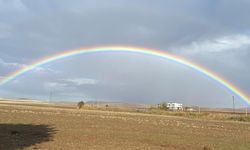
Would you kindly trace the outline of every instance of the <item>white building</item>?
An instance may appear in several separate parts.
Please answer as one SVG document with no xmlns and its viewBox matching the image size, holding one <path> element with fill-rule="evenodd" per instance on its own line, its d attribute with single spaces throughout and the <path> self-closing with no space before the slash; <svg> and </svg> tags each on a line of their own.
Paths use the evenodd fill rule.
<svg viewBox="0 0 250 150">
<path fill-rule="evenodd" d="M 167 108 L 170 110 L 183 110 L 183 105 L 179 103 L 167 103 Z"/>
</svg>

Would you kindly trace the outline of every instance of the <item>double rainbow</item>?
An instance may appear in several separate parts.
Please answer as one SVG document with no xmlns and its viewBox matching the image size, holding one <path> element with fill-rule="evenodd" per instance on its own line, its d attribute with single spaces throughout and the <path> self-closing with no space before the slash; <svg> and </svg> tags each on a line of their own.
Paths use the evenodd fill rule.
<svg viewBox="0 0 250 150">
<path fill-rule="evenodd" d="M 115 46 L 110 46 L 106 47 L 100 47 L 84 48 L 76 50 L 73 50 L 54 55 L 52 56 L 46 57 L 35 62 L 8 75 L 0 81 L 0 86 L 1 86 L 10 81 L 13 80 L 19 76 L 37 67 L 57 60 L 62 59 L 73 56 L 85 54 L 97 53 L 118 52 L 134 53 L 147 55 L 152 56 L 154 56 L 172 61 L 181 64 L 199 72 L 207 76 L 213 80 L 219 83 L 235 94 L 243 100 L 246 104 L 250 105 L 250 98 L 244 93 L 239 89 L 228 81 L 227 81 L 215 73 L 199 65 L 189 61 L 182 58 L 166 52 L 162 52 L 154 49 L 142 48 L 135 47 Z"/>
</svg>

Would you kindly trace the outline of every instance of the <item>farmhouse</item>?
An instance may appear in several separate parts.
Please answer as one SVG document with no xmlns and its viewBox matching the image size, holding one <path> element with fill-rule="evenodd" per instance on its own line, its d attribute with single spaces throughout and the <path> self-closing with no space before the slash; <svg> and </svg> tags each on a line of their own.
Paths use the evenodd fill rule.
<svg viewBox="0 0 250 150">
<path fill-rule="evenodd" d="M 167 108 L 170 110 L 183 110 L 183 105 L 179 103 L 167 103 Z"/>
</svg>

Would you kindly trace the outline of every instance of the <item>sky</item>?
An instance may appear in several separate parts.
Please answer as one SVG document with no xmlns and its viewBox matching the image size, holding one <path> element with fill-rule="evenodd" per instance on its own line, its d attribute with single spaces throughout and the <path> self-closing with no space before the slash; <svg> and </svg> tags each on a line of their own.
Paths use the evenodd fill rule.
<svg viewBox="0 0 250 150">
<path fill-rule="evenodd" d="M 0 79 L 5 78 L 8 74 L 25 66 L 41 58 L 74 49 L 96 46 L 119 45 L 157 49 L 183 57 L 215 72 L 250 96 L 250 58 L 250 21 L 249 17 L 250 11 L 250 1 L 246 0 L 211 0 L 207 1 L 193 0 L 154 0 L 135 0 L 131 1 L 125 0 L 76 0 L 72 1 L 62 0 L 0 0 Z M 80 101 L 78 100 L 119 101 L 133 103 L 141 103 L 156 104 L 163 101 L 183 103 L 185 105 L 196 105 L 212 107 L 232 107 L 232 93 L 219 84 L 194 70 L 167 60 L 163 60 L 156 57 L 127 53 L 107 53 L 101 54 L 81 55 L 60 60 L 41 66 L 0 87 L 0 97 L 41 99 L 47 102 L 51 94 L 51 101 Z M 241 107 L 246 105 L 236 95 L 236 106 Z"/>
</svg>

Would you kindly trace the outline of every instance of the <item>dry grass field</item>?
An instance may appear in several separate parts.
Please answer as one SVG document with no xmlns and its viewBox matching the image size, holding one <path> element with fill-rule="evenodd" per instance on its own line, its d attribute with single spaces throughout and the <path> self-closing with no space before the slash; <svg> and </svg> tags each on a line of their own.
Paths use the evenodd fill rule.
<svg viewBox="0 0 250 150">
<path fill-rule="evenodd" d="M 113 149 L 118 150 L 141 149 L 145 150 L 149 149 L 158 150 L 164 149 L 171 150 L 250 150 L 250 123 L 246 122 L 226 121 L 218 121 L 171 116 L 152 114 L 148 114 L 129 112 L 118 112 L 95 110 L 78 110 L 72 107 L 56 107 L 37 104 L 31 105 L 0 104 L 0 149 L 6 150 L 19 149 L 58 149 L 62 150 L 71 149 L 96 149 L 100 150 Z"/>
</svg>

